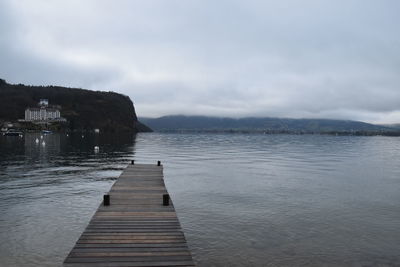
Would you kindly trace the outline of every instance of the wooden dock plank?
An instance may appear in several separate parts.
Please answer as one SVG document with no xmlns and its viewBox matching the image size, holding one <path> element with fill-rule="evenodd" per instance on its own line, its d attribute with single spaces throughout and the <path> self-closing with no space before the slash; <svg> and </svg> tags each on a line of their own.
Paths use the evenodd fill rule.
<svg viewBox="0 0 400 267">
<path fill-rule="evenodd" d="M 171 200 L 169 206 L 162 206 L 162 194 L 168 194 L 164 183 L 162 166 L 140 164 L 142 165 L 129 165 L 123 172 L 114 184 L 109 192 L 111 205 L 107 206 L 100 205 L 87 227 L 65 260 L 63 266 L 105 266 L 109 267 L 114 266 L 195 266 L 174 208 Z"/>
</svg>

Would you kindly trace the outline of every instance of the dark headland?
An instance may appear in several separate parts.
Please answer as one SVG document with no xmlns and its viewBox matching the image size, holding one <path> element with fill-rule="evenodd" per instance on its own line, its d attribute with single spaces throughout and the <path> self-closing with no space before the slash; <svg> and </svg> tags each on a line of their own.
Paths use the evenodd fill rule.
<svg viewBox="0 0 400 267">
<path fill-rule="evenodd" d="M 2 103 L 0 106 L 0 124 L 9 123 L 13 124 L 14 128 L 25 130 L 41 130 L 46 127 L 51 130 L 82 131 L 93 131 L 96 129 L 101 132 L 114 133 L 124 132 L 128 133 L 147 132 L 152 130 L 150 128 L 138 121 L 133 103 L 128 96 L 113 92 L 96 91 L 74 88 L 69 88 L 57 86 L 31 86 L 20 84 L 10 84 L 0 78 L 0 98 Z M 48 100 L 50 104 L 60 110 L 61 116 L 67 121 L 52 121 L 48 123 L 44 123 L 24 122 L 25 109 L 37 107 L 40 99 L 44 99 Z"/>
</svg>

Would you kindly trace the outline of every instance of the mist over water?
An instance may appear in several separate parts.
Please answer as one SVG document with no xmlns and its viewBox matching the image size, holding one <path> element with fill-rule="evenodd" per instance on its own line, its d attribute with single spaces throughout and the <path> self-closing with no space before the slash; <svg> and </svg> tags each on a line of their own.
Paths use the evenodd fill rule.
<svg viewBox="0 0 400 267">
<path fill-rule="evenodd" d="M 139 163 L 154 163 L 160 159 L 164 165 L 165 182 L 173 201 L 193 255 L 199 266 L 353 266 L 400 265 L 398 249 L 400 245 L 400 139 L 384 137 L 343 137 L 310 135 L 178 134 L 151 134 L 133 136 L 68 136 L 55 134 L 44 136 L 45 146 L 38 135 L 31 134 L 23 137 L 0 137 L 0 266 L 59 266 L 79 237 L 100 203 L 102 197 L 132 158 Z M 99 154 L 94 151 L 94 145 L 100 146 Z M 39 145 L 34 141 L 40 139 Z"/>
</svg>

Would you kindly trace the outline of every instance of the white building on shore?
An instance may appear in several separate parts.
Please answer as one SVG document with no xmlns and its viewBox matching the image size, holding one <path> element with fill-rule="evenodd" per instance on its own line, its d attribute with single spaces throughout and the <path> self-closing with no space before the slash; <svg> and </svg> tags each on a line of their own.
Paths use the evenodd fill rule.
<svg viewBox="0 0 400 267">
<path fill-rule="evenodd" d="M 46 99 L 41 99 L 39 103 L 39 107 L 33 108 L 27 108 L 25 111 L 25 121 L 39 122 L 43 121 L 65 121 L 65 119 L 61 117 L 60 111 L 56 108 L 52 108 L 48 106 L 48 100 Z"/>
</svg>

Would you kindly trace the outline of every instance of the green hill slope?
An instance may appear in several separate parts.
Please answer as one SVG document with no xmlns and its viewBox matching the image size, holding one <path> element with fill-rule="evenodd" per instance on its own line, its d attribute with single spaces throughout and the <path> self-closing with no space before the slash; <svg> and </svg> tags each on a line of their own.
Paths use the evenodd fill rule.
<svg viewBox="0 0 400 267">
<path fill-rule="evenodd" d="M 149 131 L 150 129 L 138 121 L 133 104 L 129 97 L 124 95 L 113 92 L 94 91 L 82 89 L 61 87 L 57 86 L 28 86 L 20 84 L 16 85 L 8 84 L 4 80 L 0 80 L 0 98 L 2 103 L 0 106 L 0 119 L 4 121 L 14 121 L 24 118 L 24 112 L 26 107 L 36 107 L 40 99 L 48 99 L 50 105 L 60 105 L 61 116 L 68 120 L 68 128 L 71 130 L 91 130 L 98 128 L 104 132 L 132 132 Z"/>
</svg>

